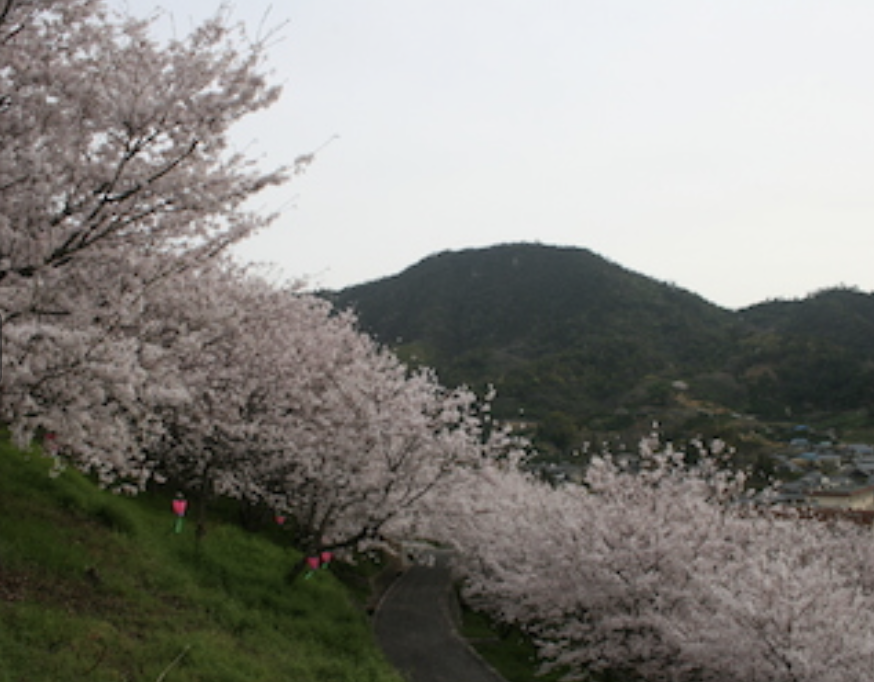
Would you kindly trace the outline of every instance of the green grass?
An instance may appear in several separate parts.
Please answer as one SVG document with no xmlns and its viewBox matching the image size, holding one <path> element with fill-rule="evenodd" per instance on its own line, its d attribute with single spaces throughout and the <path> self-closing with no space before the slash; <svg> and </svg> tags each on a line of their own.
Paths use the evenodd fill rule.
<svg viewBox="0 0 874 682">
<path fill-rule="evenodd" d="M 509 682 L 560 682 L 567 671 L 556 670 L 541 674 L 542 663 L 538 660 L 535 644 L 520 628 L 497 623 L 487 615 L 469 608 L 461 602 L 461 634 L 476 651 L 484 659 Z M 634 678 L 627 673 L 606 670 L 608 671 L 589 671 L 584 679 L 594 682 L 633 682 Z"/>
<path fill-rule="evenodd" d="M 559 673 L 538 674 L 540 666 L 536 656 L 536 649 L 528 637 L 519 629 L 498 624 L 486 615 L 471 609 L 462 604 L 461 613 L 461 634 L 477 652 L 484 659 L 509 682 L 556 682 L 562 678 Z"/>
<path fill-rule="evenodd" d="M 22 453 L 0 440 L 0 682 L 48 681 L 131 682 L 401 682 L 376 646 L 366 616 L 342 583 L 328 571 L 290 585 L 285 576 L 299 555 L 278 540 L 278 528 L 262 533 L 248 532 L 231 523 L 214 522 L 198 549 L 191 525 L 174 534 L 169 495 L 155 493 L 135 498 L 119 497 L 97 488 L 89 479 L 70 469 L 51 479 L 49 462 L 37 453 Z"/>
</svg>

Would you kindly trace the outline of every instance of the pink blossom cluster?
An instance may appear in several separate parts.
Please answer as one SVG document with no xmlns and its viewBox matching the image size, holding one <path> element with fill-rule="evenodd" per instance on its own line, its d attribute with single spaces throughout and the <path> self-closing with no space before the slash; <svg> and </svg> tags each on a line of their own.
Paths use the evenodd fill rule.
<svg viewBox="0 0 874 682">
<path fill-rule="evenodd" d="M 276 284 L 263 270 L 235 265 L 224 255 L 227 247 L 255 233 L 274 219 L 250 210 L 252 198 L 310 166 L 312 155 L 299 155 L 289 169 L 261 170 L 253 160 L 232 147 L 227 133 L 237 121 L 273 103 L 280 92 L 265 76 L 265 46 L 219 15 L 186 35 L 160 44 L 151 34 L 151 21 L 113 14 L 101 0 L 0 1 L 0 418 L 23 443 L 52 432 L 53 455 L 95 474 L 107 486 L 136 493 L 150 480 L 171 480 L 191 497 L 226 495 L 258 503 L 292 519 L 299 546 L 312 552 L 379 544 L 409 526 L 422 499 L 438 493 L 456 466 L 473 466 L 507 447 L 499 431 L 485 428 L 483 407 L 470 390 L 443 388 L 430 370 L 412 371 L 358 329 L 354 317 L 291 284 Z"/>
<path fill-rule="evenodd" d="M 160 44 L 150 36 L 150 22 L 112 14 L 102 0 L 0 0 L 0 418 L 23 443 L 51 433 L 49 454 L 92 472 L 106 485 L 135 492 L 151 480 L 168 480 L 197 496 L 226 495 L 261 505 L 288 519 L 308 557 L 418 537 L 454 545 L 468 600 L 533 634 L 546 663 L 581 679 L 592 669 L 626 670 L 646 680 L 749 682 L 863 682 L 874 667 L 874 559 L 870 531 L 772 513 L 737 503 L 744 483 L 703 457 L 696 468 L 686 466 L 681 454 L 647 440 L 638 469 L 630 471 L 608 457 L 595 457 L 584 485 L 549 486 L 521 469 L 522 445 L 490 421 L 488 405 L 466 388 L 448 389 L 428 369 L 413 371 L 358 329 L 353 315 L 334 311 L 328 302 L 229 261 L 223 252 L 274 219 L 250 210 L 251 198 L 304 170 L 314 158 L 304 153 L 287 169 L 264 170 L 229 143 L 228 132 L 238 120 L 271 104 L 280 92 L 265 78 L 263 41 L 253 40 L 219 16 L 185 36 Z"/>
<path fill-rule="evenodd" d="M 655 448 L 650 438 L 632 469 L 606 456 L 594 457 L 584 484 L 550 485 L 525 473 L 492 465 L 482 476 L 468 478 L 448 508 L 432 514 L 430 535 L 456 547 L 458 572 L 468 601 L 504 622 L 519 625 L 534 637 L 547 667 L 564 671 L 570 679 L 586 679 L 590 671 L 608 669 L 646 680 L 768 682 L 861 682 L 869 678 L 874 658 L 874 581 L 870 569 L 874 546 L 870 528 L 805 519 L 789 510 L 761 506 L 744 496 L 743 476 L 726 472 L 715 457 L 706 454 L 694 468 L 668 446 Z"/>
</svg>

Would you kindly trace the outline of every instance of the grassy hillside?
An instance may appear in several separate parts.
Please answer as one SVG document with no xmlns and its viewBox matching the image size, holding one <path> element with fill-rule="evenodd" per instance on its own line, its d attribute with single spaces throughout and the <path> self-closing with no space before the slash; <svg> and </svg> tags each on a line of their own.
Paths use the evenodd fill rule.
<svg viewBox="0 0 874 682">
<path fill-rule="evenodd" d="M 49 462 L 39 454 L 19 452 L 4 440 L 0 442 L 0 682 L 132 681 L 141 682 L 345 682 L 398 682 L 399 678 L 377 650 L 364 613 L 353 602 L 348 591 L 329 571 L 289 585 L 285 576 L 298 555 L 285 545 L 279 526 L 254 535 L 230 523 L 214 523 L 198 550 L 191 525 L 176 535 L 168 497 L 154 494 L 132 499 L 119 497 L 98 489 L 78 472 L 67 470 L 52 479 Z"/>
</svg>

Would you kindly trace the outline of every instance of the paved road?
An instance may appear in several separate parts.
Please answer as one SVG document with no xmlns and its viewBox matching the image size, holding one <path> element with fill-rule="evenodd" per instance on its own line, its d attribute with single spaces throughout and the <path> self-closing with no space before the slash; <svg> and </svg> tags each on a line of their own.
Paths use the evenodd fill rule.
<svg viewBox="0 0 874 682">
<path fill-rule="evenodd" d="M 374 626 L 377 638 L 387 657 L 409 682 L 503 682 L 502 678 L 474 653 L 456 632 L 450 611 L 451 585 L 446 555 L 438 555 L 434 566 L 417 565 L 410 567 L 389 589 L 376 612 Z"/>
</svg>

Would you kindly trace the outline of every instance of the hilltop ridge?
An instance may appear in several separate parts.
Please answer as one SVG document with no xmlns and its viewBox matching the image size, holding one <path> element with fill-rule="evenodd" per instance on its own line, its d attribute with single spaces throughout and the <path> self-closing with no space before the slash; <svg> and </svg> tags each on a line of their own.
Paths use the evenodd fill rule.
<svg viewBox="0 0 874 682">
<path fill-rule="evenodd" d="M 617 416 L 675 404 L 679 388 L 685 401 L 701 401 L 765 419 L 804 418 L 840 411 L 866 412 L 874 404 L 871 335 L 874 330 L 874 296 L 849 289 L 824 290 L 799 301 L 769 301 L 737 311 L 726 310 L 693 293 L 627 269 L 587 249 L 518 243 L 434 254 L 398 274 L 328 294 L 339 308 L 355 309 L 363 329 L 396 350 L 406 361 L 433 366 L 444 383 L 497 387 L 496 412 L 505 417 L 525 416 L 537 420 L 560 416 L 578 427 L 596 421 L 614 423 Z"/>
</svg>

